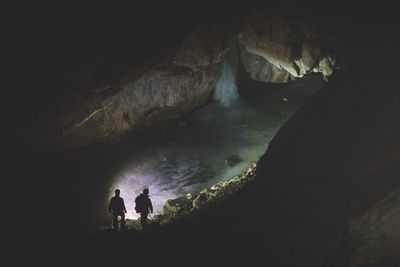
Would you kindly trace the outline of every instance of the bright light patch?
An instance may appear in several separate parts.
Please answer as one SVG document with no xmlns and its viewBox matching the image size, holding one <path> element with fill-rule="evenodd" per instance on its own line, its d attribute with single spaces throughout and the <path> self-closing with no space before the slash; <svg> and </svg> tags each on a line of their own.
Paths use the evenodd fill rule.
<svg viewBox="0 0 400 267">
<path fill-rule="evenodd" d="M 196 177 L 200 176 L 200 160 L 191 160 L 179 158 L 178 153 L 168 155 L 165 153 L 153 153 L 149 155 L 143 154 L 140 160 L 133 161 L 131 165 L 123 170 L 116 178 L 115 182 L 110 190 L 110 197 L 112 197 L 116 188 L 121 189 L 121 196 L 124 200 L 127 211 L 126 217 L 133 219 L 140 217 L 135 211 L 135 198 L 142 193 L 143 189 L 148 188 L 151 201 L 152 199 L 154 214 L 162 213 L 165 202 L 169 199 L 173 199 L 186 194 L 192 192 L 197 181 Z"/>
<path fill-rule="evenodd" d="M 124 200 L 125 204 L 127 210 L 126 217 L 130 219 L 135 219 L 139 217 L 135 210 L 135 198 L 142 193 L 144 188 L 148 188 L 150 193 L 149 194 L 153 204 L 154 214 L 161 213 L 166 200 L 169 199 L 176 198 L 177 195 L 165 189 L 161 186 L 159 186 L 159 178 L 151 174 L 126 172 L 121 176 L 119 180 L 112 189 L 110 195 L 110 199 L 114 194 L 114 188 L 117 188 L 121 190 L 121 196 Z"/>
</svg>

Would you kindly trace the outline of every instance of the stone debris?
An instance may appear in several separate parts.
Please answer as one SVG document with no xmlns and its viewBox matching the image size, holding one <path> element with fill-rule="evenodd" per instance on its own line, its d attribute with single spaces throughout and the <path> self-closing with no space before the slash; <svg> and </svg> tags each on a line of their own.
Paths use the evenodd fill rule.
<svg viewBox="0 0 400 267">
<path fill-rule="evenodd" d="M 248 182 L 252 181 L 255 177 L 257 164 L 254 161 L 249 168 L 241 174 L 231 179 L 222 181 L 221 181 L 207 189 L 206 187 L 197 193 L 188 194 L 180 198 L 167 200 L 163 209 L 164 213 L 154 218 L 159 224 L 164 224 L 172 222 L 185 216 L 187 216 L 203 208 L 208 208 L 220 204 L 246 185 Z"/>
<path fill-rule="evenodd" d="M 193 206 L 193 204 L 191 200 L 186 197 L 179 197 L 181 198 L 167 200 L 163 208 L 164 214 L 178 214 L 184 211 L 189 209 L 190 210 Z"/>
<path fill-rule="evenodd" d="M 157 227 L 164 224 L 171 223 L 184 217 L 189 216 L 200 209 L 204 209 L 219 205 L 255 178 L 257 165 L 254 161 L 243 173 L 231 179 L 221 181 L 207 189 L 207 188 L 202 189 L 199 193 L 190 193 L 184 196 L 174 199 L 167 200 L 163 208 L 163 214 L 158 213 L 154 215 L 154 217 L 148 220 L 149 224 Z M 126 224 L 129 229 L 134 230 L 132 229 L 138 230 L 142 229 L 139 220 L 126 219 Z"/>
<path fill-rule="evenodd" d="M 228 157 L 230 158 L 225 159 L 225 165 L 227 165 L 231 167 L 235 166 L 237 164 L 242 161 L 237 155 L 233 155 L 233 156 Z"/>
</svg>

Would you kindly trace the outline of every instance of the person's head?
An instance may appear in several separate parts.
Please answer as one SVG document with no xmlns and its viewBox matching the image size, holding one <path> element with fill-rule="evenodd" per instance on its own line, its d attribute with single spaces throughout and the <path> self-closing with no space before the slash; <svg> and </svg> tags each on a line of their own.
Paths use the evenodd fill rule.
<svg viewBox="0 0 400 267">
<path fill-rule="evenodd" d="M 115 190 L 115 195 L 118 196 L 120 195 L 120 190 L 118 189 Z"/>
<path fill-rule="evenodd" d="M 143 194 L 146 195 L 150 194 L 149 193 L 149 188 L 148 190 L 147 188 L 143 190 Z"/>
</svg>

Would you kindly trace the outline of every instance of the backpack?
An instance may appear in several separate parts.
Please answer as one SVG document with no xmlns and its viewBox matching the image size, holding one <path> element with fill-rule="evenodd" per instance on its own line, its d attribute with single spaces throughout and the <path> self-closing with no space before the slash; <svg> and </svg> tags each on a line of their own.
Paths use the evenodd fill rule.
<svg viewBox="0 0 400 267">
<path fill-rule="evenodd" d="M 135 200 L 135 209 L 136 213 L 139 213 L 145 210 L 144 203 L 145 205 L 142 193 L 141 195 L 137 196 Z"/>
</svg>

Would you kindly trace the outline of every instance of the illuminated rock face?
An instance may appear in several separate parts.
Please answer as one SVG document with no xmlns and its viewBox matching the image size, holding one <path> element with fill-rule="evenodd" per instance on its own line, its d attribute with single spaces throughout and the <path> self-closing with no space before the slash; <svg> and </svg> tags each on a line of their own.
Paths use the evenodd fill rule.
<svg viewBox="0 0 400 267">
<path fill-rule="evenodd" d="M 197 69 L 221 63 L 225 58 L 228 53 L 233 41 L 232 35 L 224 29 L 215 25 L 216 26 L 202 27 L 198 27 L 185 38 L 181 46 L 174 49 L 170 52 L 171 62 L 175 65 L 192 69 Z"/>
<path fill-rule="evenodd" d="M 243 26 L 239 34 L 240 50 L 241 59 L 246 69 L 250 74 L 252 78 L 261 81 L 269 82 L 284 83 L 312 72 L 319 73 L 326 77 L 332 74 L 336 63 L 334 51 L 335 43 L 331 38 L 329 34 L 323 33 L 314 26 L 298 21 L 292 21 L 286 17 L 276 15 L 266 16 L 255 15 Z M 322 45 L 329 42 L 328 46 Z"/>
<path fill-rule="evenodd" d="M 261 56 L 252 53 L 247 51 L 243 46 L 240 52 L 240 56 L 243 63 L 246 71 L 249 73 L 251 78 L 257 81 L 269 82 L 282 83 L 286 83 L 292 80 L 296 78 L 285 70 L 278 67 L 271 63 L 266 59 Z"/>
<path fill-rule="evenodd" d="M 181 39 L 158 56 L 149 57 L 145 56 L 139 60 L 132 60 L 123 71 L 113 69 L 112 63 L 103 62 L 106 66 L 89 68 L 86 74 L 81 74 L 75 77 L 81 88 L 59 88 L 56 101 L 51 100 L 44 104 L 45 110 L 29 120 L 31 124 L 35 146 L 39 148 L 55 148 L 63 150 L 100 142 L 116 142 L 129 130 L 160 121 L 177 118 L 202 106 L 210 97 L 220 80 L 222 68 L 228 62 L 227 57 L 230 51 L 242 62 L 246 70 L 254 80 L 265 82 L 285 83 L 313 72 L 320 72 L 326 77 L 332 74 L 335 64 L 333 38 L 311 26 L 300 22 L 294 22 L 282 16 L 268 14 L 264 16 L 255 15 L 250 16 L 241 28 L 225 27 L 223 23 L 205 26 L 198 26 L 183 35 Z M 127 48 L 114 65 L 121 63 L 125 53 L 130 54 Z M 89 82 L 85 85 L 84 79 L 95 80 L 93 76 L 98 77 L 97 82 Z M 231 51 L 236 41 L 238 45 L 238 52 Z M 97 59 L 105 56 L 100 54 L 93 56 Z M 108 78 L 101 78 L 109 73 Z M 238 98 L 237 92 L 234 99 Z M 326 47 L 325 43 L 331 43 Z M 75 75 L 68 73 L 64 75 Z"/>
<path fill-rule="evenodd" d="M 193 71 L 186 68 L 174 66 L 163 66 L 157 67 L 135 79 L 121 85 L 117 92 L 107 94 L 106 91 L 81 101 L 89 111 L 81 110 L 80 105 L 73 106 L 68 110 L 71 115 L 61 118 L 60 124 L 70 125 L 61 134 L 55 138 L 55 143 L 59 140 L 70 147 L 75 147 L 98 141 L 116 141 L 125 133 L 133 127 L 151 124 L 155 122 L 178 117 L 204 104 L 213 89 L 221 67 L 217 65 L 201 70 Z"/>
<path fill-rule="evenodd" d="M 98 142 L 112 142 L 117 141 L 129 130 L 137 126 L 147 125 L 155 122 L 179 117 L 203 105 L 211 94 L 220 75 L 223 60 L 232 43 L 232 35 L 228 35 L 213 27 L 201 27 L 195 29 L 185 37 L 181 43 L 171 48 L 164 58 L 150 60 L 132 69 L 123 76 L 98 88 L 73 95 L 66 95 L 67 102 L 57 106 L 58 112 L 45 112 L 46 116 L 39 119 L 43 125 L 37 134 L 39 147 L 60 148 L 58 149 L 72 148 Z"/>
</svg>

